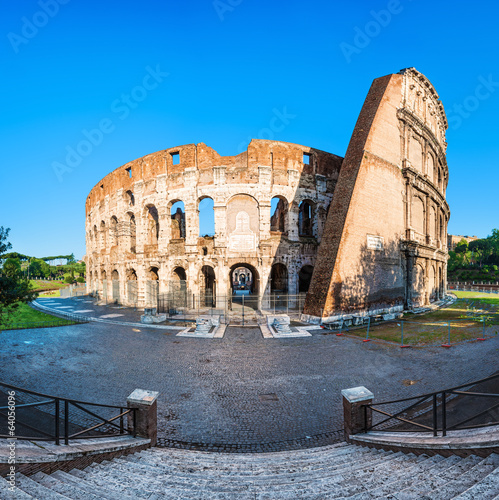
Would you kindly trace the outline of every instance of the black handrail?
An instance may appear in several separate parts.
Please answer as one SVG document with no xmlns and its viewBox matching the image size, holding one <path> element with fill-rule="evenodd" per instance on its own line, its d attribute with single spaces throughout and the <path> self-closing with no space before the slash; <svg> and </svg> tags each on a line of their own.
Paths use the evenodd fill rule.
<svg viewBox="0 0 499 500">
<path fill-rule="evenodd" d="M 499 398 L 499 394 L 493 393 L 483 393 L 471 391 L 461 391 L 460 389 L 473 386 L 499 378 L 499 373 L 485 378 L 446 389 L 406 398 L 363 405 L 365 407 L 364 416 L 364 432 L 380 430 L 374 428 L 380 426 L 393 419 L 400 422 L 433 432 L 433 436 L 438 436 L 438 432 L 442 431 L 442 436 L 446 436 L 447 430 L 458 429 L 469 429 L 485 427 L 495 425 L 499 425 L 499 422 L 491 422 L 484 424 L 479 424 L 463 427 L 463 424 L 482 416 L 499 407 L 498 403 L 468 418 L 450 426 L 447 425 L 447 397 L 450 395 L 463 396 Z M 432 426 L 422 424 L 409 419 L 405 414 L 431 398 Z M 394 413 L 392 413 L 376 408 L 379 406 L 406 402 L 417 400 L 416 402 Z M 374 424 L 368 425 L 368 409 L 388 417 Z M 390 428 L 390 432 L 412 432 L 405 429 L 394 429 Z M 439 405 L 441 414 L 441 426 L 438 425 L 438 415 Z M 437 403 L 440 399 L 440 405 Z"/>
<path fill-rule="evenodd" d="M 25 389 L 9 384 L 0 382 L 0 386 L 15 391 L 16 395 L 22 393 L 44 398 L 42 401 L 9 405 L 5 407 L 0 407 L 0 416 L 5 422 L 9 421 L 8 414 L 3 412 L 13 406 L 15 409 L 32 408 L 54 404 L 53 412 L 48 410 L 44 412 L 54 418 L 53 432 L 47 432 L 47 427 L 35 426 L 23 421 L 16 415 L 15 423 L 16 427 L 15 435 L 0 434 L 0 438 L 11 438 L 45 441 L 55 441 L 56 445 L 60 445 L 62 438 L 67 446 L 69 439 L 87 439 L 104 438 L 119 435 L 131 435 L 136 436 L 137 408 L 124 408 L 123 406 L 103 404 L 57 397 L 38 392 Z M 82 424 L 71 422 L 72 425 L 77 427 L 76 431 L 70 432 L 70 423 L 69 417 L 70 406 L 92 417 L 100 422 L 88 426 L 88 421 Z M 108 409 L 118 409 L 119 413 L 114 416 L 104 417 L 86 408 L 82 405 Z M 33 431 L 41 436 L 34 437 L 17 433 L 17 425 Z M 131 424 L 129 429 L 125 429 L 123 419 L 124 415 L 131 415 Z M 99 435 L 84 435 L 101 428 L 107 426 L 105 431 Z M 119 424 L 114 423 L 119 418 Z M 61 430 L 61 416 L 63 425 Z M 60 414 L 63 407 L 63 415 Z"/>
</svg>

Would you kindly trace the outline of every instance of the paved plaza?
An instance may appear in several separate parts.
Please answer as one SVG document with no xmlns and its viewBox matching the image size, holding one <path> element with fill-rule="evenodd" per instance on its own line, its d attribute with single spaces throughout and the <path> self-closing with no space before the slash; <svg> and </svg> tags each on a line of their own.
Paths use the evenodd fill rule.
<svg viewBox="0 0 499 500">
<path fill-rule="evenodd" d="M 159 391 L 158 410 L 160 443 L 171 446 L 222 451 L 274 451 L 329 444 L 337 438 L 342 425 L 341 389 L 362 385 L 374 392 L 376 401 L 413 395 L 467 382 L 498 371 L 499 338 L 455 346 L 450 349 L 436 348 L 405 349 L 377 342 L 366 343 L 350 338 L 336 336 L 321 330 L 311 330 L 311 337 L 290 339 L 264 339 L 258 328 L 228 327 L 223 339 L 195 339 L 176 336 L 177 330 L 91 322 L 86 324 L 55 328 L 9 331 L 1 332 L 0 380 L 25 388 L 58 396 L 110 404 L 124 404 L 128 395 L 136 388 Z"/>
</svg>

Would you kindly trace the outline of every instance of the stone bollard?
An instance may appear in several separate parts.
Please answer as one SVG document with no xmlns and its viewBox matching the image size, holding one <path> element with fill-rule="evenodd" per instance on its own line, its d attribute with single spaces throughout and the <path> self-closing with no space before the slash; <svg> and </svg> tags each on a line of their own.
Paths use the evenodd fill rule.
<svg viewBox="0 0 499 500">
<path fill-rule="evenodd" d="M 363 386 L 353 388 L 347 389 L 340 391 L 343 397 L 344 419 L 344 436 L 346 441 L 350 442 L 349 437 L 354 434 L 364 432 L 366 424 L 369 429 L 372 423 L 372 410 L 369 408 L 364 408 L 363 405 L 372 403 L 374 394 Z"/>
<path fill-rule="evenodd" d="M 135 389 L 127 399 L 127 408 L 136 408 L 136 435 L 140 437 L 150 439 L 152 448 L 157 442 L 157 399 L 159 392 L 145 390 L 139 389 Z M 128 429 L 131 434 L 133 431 L 133 415 L 131 412 L 128 416 Z"/>
</svg>

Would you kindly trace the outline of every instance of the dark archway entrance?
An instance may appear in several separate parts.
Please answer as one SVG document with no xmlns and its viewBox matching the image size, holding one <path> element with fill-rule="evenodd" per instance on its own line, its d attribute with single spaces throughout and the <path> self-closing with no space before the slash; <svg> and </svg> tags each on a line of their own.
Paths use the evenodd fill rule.
<svg viewBox="0 0 499 500">
<path fill-rule="evenodd" d="M 277 263 L 272 266 L 271 273 L 271 293 L 287 293 L 288 289 L 288 274 L 287 267 L 281 263 Z"/>
<path fill-rule="evenodd" d="M 313 266 L 309 265 L 305 265 L 300 269 L 299 274 L 299 293 L 307 293 L 310 286 L 313 272 Z"/>
<path fill-rule="evenodd" d="M 215 295 L 215 274 L 214 270 L 211 266 L 205 265 L 201 268 L 199 279 L 200 291 L 200 295 L 201 303 L 205 306 L 214 307 L 216 298 Z"/>
<path fill-rule="evenodd" d="M 258 309 L 259 303 L 259 291 L 260 287 L 258 271 L 251 265 L 246 263 L 239 263 L 232 266 L 229 273 L 230 291 L 231 298 L 230 302 L 236 304 L 242 304 L 253 309 Z"/>
</svg>

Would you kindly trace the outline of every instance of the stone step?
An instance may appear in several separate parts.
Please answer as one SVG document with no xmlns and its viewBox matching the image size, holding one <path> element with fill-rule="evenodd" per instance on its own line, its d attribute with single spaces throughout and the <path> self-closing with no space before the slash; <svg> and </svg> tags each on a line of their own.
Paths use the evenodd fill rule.
<svg viewBox="0 0 499 500">
<path fill-rule="evenodd" d="M 415 500 L 421 498 L 422 492 L 436 489 L 440 486 L 446 484 L 446 480 L 438 477 L 438 473 L 449 469 L 462 460 L 462 458 L 457 456 L 443 457 L 436 455 L 432 459 L 439 457 L 441 459 L 435 463 L 423 474 L 412 480 L 410 484 L 405 486 L 399 485 L 399 493 L 394 494 L 394 498 L 407 499 L 413 499 Z"/>
<path fill-rule="evenodd" d="M 457 473 L 455 477 L 447 481 L 447 484 L 431 492 L 431 498 L 435 500 L 443 500 L 454 497 L 475 485 L 492 472 L 499 466 L 499 460 L 495 457 L 491 456 L 486 458 L 464 473 Z"/>
<path fill-rule="evenodd" d="M 45 500 L 66 500 L 71 497 L 69 497 L 60 494 L 40 484 L 31 478 L 19 473 L 20 474 L 16 474 L 16 482 L 17 488 L 29 494 L 35 498 L 39 498 Z"/>
<path fill-rule="evenodd" d="M 245 464 L 235 463 L 232 455 L 232 462 L 225 462 L 215 459 L 210 462 L 206 461 L 201 464 L 195 461 L 191 461 L 189 467 L 192 468 L 195 463 L 195 468 L 202 472 L 206 469 L 213 469 L 215 465 L 218 471 L 226 473 L 237 471 L 244 473 L 245 470 L 253 474 L 256 466 L 268 472 L 275 473 L 279 473 L 282 468 L 287 471 L 293 468 L 307 469 L 307 470 L 319 467 L 323 468 L 326 463 L 328 467 L 335 468 L 341 468 L 348 464 L 353 463 L 352 454 L 347 454 L 338 457 L 332 460 L 327 457 L 315 461 L 311 461 L 305 464 L 301 463 L 296 464 L 288 460 L 272 461 L 268 460 L 256 462 L 252 464 Z M 154 466 L 163 466 L 165 470 L 180 471 L 185 467 L 185 461 L 173 463 L 163 457 L 148 455 L 144 453 L 125 457 L 122 459 Z M 355 456 L 354 462 L 362 460 L 363 463 L 370 460 L 380 460 L 385 454 L 372 450 L 370 450 Z"/>
<path fill-rule="evenodd" d="M 4 478 L 0 476 L 0 498 L 7 500 L 27 500 L 35 498 L 30 494 L 20 489 L 16 486 L 14 491 L 11 491 L 9 482 Z"/>
<path fill-rule="evenodd" d="M 242 469 L 234 468 L 230 470 L 224 469 L 221 474 L 219 464 L 213 464 L 208 468 L 204 467 L 200 468 L 193 464 L 186 466 L 182 469 L 173 469 L 166 464 L 158 463 L 154 464 L 142 460 L 138 457 L 128 457 L 115 460 L 113 467 L 117 467 L 118 464 L 132 464 L 136 467 L 141 467 L 145 473 L 150 473 L 170 475 L 175 474 L 176 478 L 206 478 L 209 473 L 213 478 L 216 474 L 217 481 L 232 483 L 250 480 L 251 484 L 264 483 L 268 488 L 275 482 L 280 483 L 284 480 L 297 482 L 315 480 L 317 475 L 321 478 L 327 475 L 332 476 L 346 475 L 354 473 L 356 469 L 361 469 L 371 465 L 386 463 L 387 459 L 388 454 L 374 454 L 372 459 L 346 462 L 339 465 L 333 464 L 326 461 L 315 464 L 313 467 L 302 468 L 286 467 L 286 463 L 276 471 L 266 463 L 260 464 L 258 468 Z"/>
<path fill-rule="evenodd" d="M 417 464 L 404 460 L 404 457 L 399 457 L 388 464 L 381 464 L 375 468 L 370 467 L 357 472 L 346 477 L 341 482 L 337 483 L 334 493 L 328 494 L 328 498 L 333 498 L 350 497 L 364 494 L 371 489 L 375 489 L 383 485 L 387 485 L 397 481 L 401 478 L 411 474 Z M 421 461 L 425 460 L 425 457 L 417 459 Z M 328 491 L 324 489 L 324 494 Z"/>
<path fill-rule="evenodd" d="M 0 478 L 0 499 L 25 499 L 62 500 L 66 499 L 81 500 L 183 499 L 188 500 L 266 500 L 305 499 L 310 500 L 387 498 L 401 500 L 423 499 L 440 500 L 458 498 L 462 500 L 499 498 L 499 455 L 492 455 L 486 458 L 471 456 L 464 458 L 456 456 L 448 457 L 406 454 L 342 444 L 338 446 L 292 452 L 246 455 L 199 452 L 165 449 L 150 449 L 108 461 L 93 464 L 82 470 L 74 469 L 68 473 L 61 471 L 48 475 L 41 472 L 29 477 L 17 474 L 19 490 L 9 496 L 7 480 Z"/>
<path fill-rule="evenodd" d="M 66 484 L 72 485 L 82 489 L 105 500 L 116 500 L 117 496 L 116 492 L 105 486 L 97 487 L 91 483 L 63 471 L 55 471 L 51 476 Z M 122 489 L 118 498 L 125 500 L 133 500 L 135 497 L 129 495 L 127 491 Z"/>
<path fill-rule="evenodd" d="M 486 476 L 482 480 L 455 497 L 455 500 L 473 500 L 489 498 L 499 498 L 499 468 L 496 468 Z"/>
<path fill-rule="evenodd" d="M 458 478 L 464 477 L 470 479 L 477 473 L 477 481 L 485 474 L 489 467 L 484 468 L 484 465 L 492 463 L 495 459 L 482 459 L 479 457 L 468 457 L 465 459 L 461 459 L 460 462 L 443 471 L 435 471 L 431 472 L 425 476 L 416 478 L 414 484 L 410 487 L 402 490 L 395 494 L 395 498 L 402 500 L 408 500 L 424 498 L 446 498 L 438 496 L 440 491 L 445 491 L 449 494 L 453 494 L 460 493 L 475 483 L 473 482 L 467 486 L 462 484 L 456 489 L 447 491 L 448 488 Z M 492 464 L 489 469 L 496 467 Z M 452 499 L 452 496 L 447 497 Z"/>
<path fill-rule="evenodd" d="M 303 481 L 293 481 L 288 478 L 281 478 L 279 484 L 269 484 L 269 481 L 264 481 L 259 485 L 249 479 L 248 484 L 238 488 L 241 493 L 249 487 L 251 492 L 260 493 L 274 491 L 279 495 L 287 491 L 290 493 L 295 492 L 300 489 L 305 490 L 311 486 L 309 485 L 321 486 L 321 490 L 328 492 L 340 482 L 344 482 L 346 477 L 340 476 L 326 477 L 326 480 L 321 477 L 311 478 L 310 475 L 304 474 Z M 234 491 L 234 484 L 230 484 L 225 487 L 218 477 L 213 480 L 200 480 L 197 478 L 188 478 L 182 483 L 178 483 L 178 477 L 173 477 L 169 476 L 167 480 L 169 486 L 177 489 L 189 487 L 191 490 L 193 481 L 201 491 L 220 492 L 224 492 Z M 134 486 L 146 479 L 145 483 L 141 484 L 140 489 L 144 489 L 156 491 L 161 491 L 165 481 L 159 480 L 149 480 L 150 474 L 145 472 L 138 474 L 129 471 L 131 478 L 127 478 Z M 103 484 L 110 481 L 118 483 L 123 476 L 124 471 L 127 471 L 127 466 L 122 468 L 115 469 L 114 473 L 103 472 L 108 473 L 104 480 L 100 470 L 87 480 L 93 480 L 98 484 Z M 358 474 L 352 473 L 352 480 L 358 481 Z M 365 470 L 365 474 L 372 474 L 372 469 Z M 403 459 L 403 455 L 396 458 Z"/>
<path fill-rule="evenodd" d="M 49 475 L 39 472 L 30 477 L 40 484 L 62 495 L 64 495 L 73 500 L 99 500 L 102 498 L 92 493 L 81 488 L 67 483 L 58 479 L 53 475 Z"/>
<path fill-rule="evenodd" d="M 315 463 L 319 460 L 326 461 L 334 461 L 346 455 L 355 455 L 359 457 L 364 453 L 376 453 L 376 450 L 351 446 L 351 447 L 317 453 L 311 449 L 310 453 L 297 455 L 293 452 L 265 453 L 265 463 L 281 463 L 292 464 L 298 466 L 305 466 L 310 463 Z M 224 463 L 235 464 L 234 454 L 213 453 L 166 449 L 151 449 L 138 454 L 143 456 L 158 457 L 159 460 L 172 464 L 185 464 L 187 453 L 191 460 L 200 466 L 205 465 L 210 466 L 215 462 L 219 464 Z M 253 455 L 248 457 L 246 454 L 238 454 L 236 463 L 248 465 L 262 463 L 262 459 L 260 455 Z"/>
</svg>

